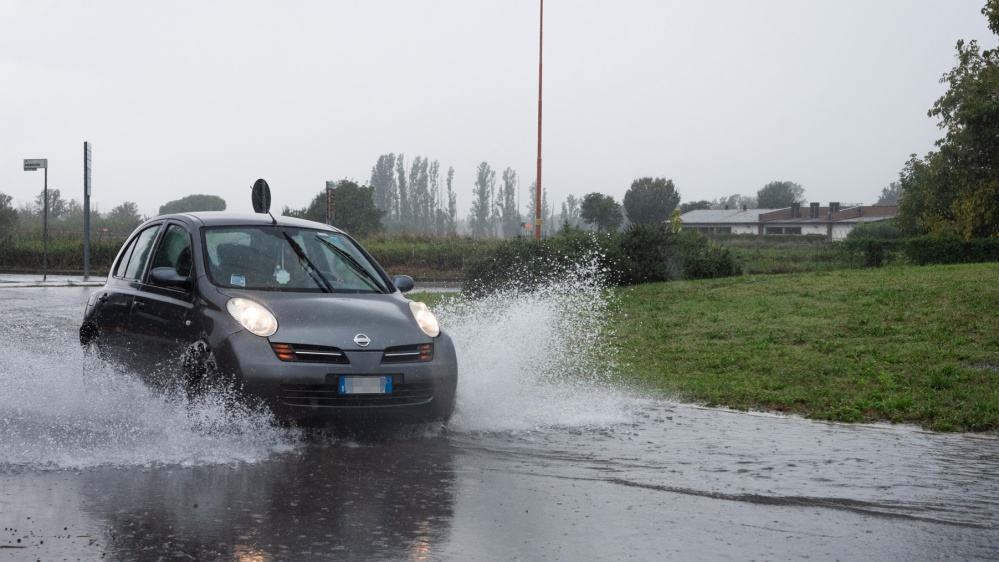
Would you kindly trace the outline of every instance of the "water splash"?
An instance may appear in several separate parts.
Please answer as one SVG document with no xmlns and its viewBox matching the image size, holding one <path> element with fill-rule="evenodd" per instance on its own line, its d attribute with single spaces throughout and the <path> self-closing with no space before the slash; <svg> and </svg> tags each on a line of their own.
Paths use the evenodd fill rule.
<svg viewBox="0 0 999 562">
<path fill-rule="evenodd" d="M 17 301 L 21 309 L 0 312 L 0 334 L 13 343 L 11 351 L 0 355 L 0 471 L 27 469 L 82 469 L 101 466 L 119 467 L 255 463 L 305 446 L 300 432 L 280 427 L 266 410 L 235 406 L 225 395 L 211 394 L 190 402 L 180 394 L 151 389 L 132 373 L 122 373 L 98 360 L 85 358 L 76 340 L 77 319 L 66 305 L 86 298 L 68 290 L 44 294 L 50 315 L 37 319 L 39 307 L 27 298 Z M 549 282 L 533 290 L 513 289 L 476 300 L 453 299 L 436 310 L 457 345 L 460 371 L 456 411 L 448 427 L 448 432 L 528 432 L 560 427 L 604 426 L 630 420 L 635 401 L 612 388 L 608 379 L 613 367 L 613 356 L 605 320 L 611 301 L 599 264 L 595 258 L 574 268 L 558 282 Z M 401 430 L 396 439 L 423 439 L 442 435 L 439 423 Z"/>
<path fill-rule="evenodd" d="M 594 256 L 572 268 L 559 281 L 548 281 L 532 289 L 516 287 L 476 300 L 453 299 L 438 306 L 436 312 L 455 342 L 459 363 L 459 382 L 455 414 L 448 429 L 460 431 L 528 431 L 550 427 L 604 425 L 628 421 L 633 401 L 609 385 L 609 376 L 615 367 L 606 319 L 611 303 L 611 294 L 606 286 L 605 273 Z"/>
<path fill-rule="evenodd" d="M 132 375 L 122 373 L 96 359 L 85 359 L 77 344 L 59 341 L 51 343 L 56 352 L 46 355 L 11 353 L 0 359 L 0 451 L 0 470 L 21 467 L 40 469 L 80 469 L 98 466 L 132 466 L 230 464 L 261 461 L 276 452 L 292 450 L 296 445 L 293 433 L 275 426 L 269 412 L 231 406 L 223 395 L 210 395 L 192 402 L 149 388 Z"/>
</svg>

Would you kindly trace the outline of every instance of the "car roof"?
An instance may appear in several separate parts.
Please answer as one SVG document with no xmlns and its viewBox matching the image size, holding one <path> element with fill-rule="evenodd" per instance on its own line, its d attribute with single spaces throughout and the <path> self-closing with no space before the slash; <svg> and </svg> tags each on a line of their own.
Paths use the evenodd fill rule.
<svg viewBox="0 0 999 562">
<path fill-rule="evenodd" d="M 253 213 L 240 213 L 220 211 L 221 212 L 196 212 L 162 215 L 154 217 L 147 222 L 170 219 L 179 220 L 196 227 L 205 226 L 269 226 L 273 225 L 280 226 L 329 230 L 340 233 L 344 233 L 340 229 L 318 222 L 293 217 L 279 216 L 273 217 L 269 214 Z"/>
</svg>

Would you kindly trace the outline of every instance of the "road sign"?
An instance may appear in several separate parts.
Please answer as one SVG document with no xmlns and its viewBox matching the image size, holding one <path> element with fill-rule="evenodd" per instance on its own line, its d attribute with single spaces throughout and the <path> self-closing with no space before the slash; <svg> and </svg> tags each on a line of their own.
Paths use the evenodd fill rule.
<svg viewBox="0 0 999 562">
<path fill-rule="evenodd" d="M 24 159 L 24 171 L 33 171 L 39 169 L 47 169 L 47 159 Z"/>
</svg>

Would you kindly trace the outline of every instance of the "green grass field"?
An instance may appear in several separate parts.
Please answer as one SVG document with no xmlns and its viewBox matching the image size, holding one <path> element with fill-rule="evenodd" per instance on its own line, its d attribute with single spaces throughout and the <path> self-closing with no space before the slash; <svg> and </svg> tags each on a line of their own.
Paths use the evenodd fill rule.
<svg viewBox="0 0 999 562">
<path fill-rule="evenodd" d="M 619 289 L 613 325 L 622 382 L 685 401 L 736 408 L 793 413 L 817 419 L 844 421 L 884 421 L 910 423 L 934 430 L 992 432 L 999 430 L 999 263 L 955 266 L 902 267 L 764 276 L 752 275 L 726 279 L 653 284 Z"/>
</svg>

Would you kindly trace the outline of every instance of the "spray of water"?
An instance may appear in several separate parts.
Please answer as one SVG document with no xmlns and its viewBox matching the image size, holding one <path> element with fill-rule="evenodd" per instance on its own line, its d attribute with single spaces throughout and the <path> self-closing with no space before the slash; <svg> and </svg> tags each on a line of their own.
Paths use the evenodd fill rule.
<svg viewBox="0 0 999 562">
<path fill-rule="evenodd" d="M 453 299 L 438 306 L 437 314 L 455 342 L 459 361 L 459 384 L 455 414 L 448 429 L 459 431 L 529 431 L 553 427 L 603 425 L 628 421 L 632 401 L 609 385 L 609 376 L 615 367 L 607 320 L 611 297 L 606 287 L 605 274 L 594 255 L 572 267 L 558 280 L 546 281 L 536 287 L 513 287 L 476 300 Z"/>
<path fill-rule="evenodd" d="M 234 405 L 223 394 L 209 395 L 193 401 L 149 388 L 132 375 L 123 373 L 96 359 L 86 358 L 74 342 L 57 342 L 56 352 L 45 355 L 18 353 L 4 354 L 0 364 L 0 468 L 79 469 L 97 466 L 133 466 L 227 464 L 261 461 L 274 453 L 293 449 L 297 444 L 292 433 L 274 424 L 269 412 Z"/>
<path fill-rule="evenodd" d="M 13 343 L 10 350 L 0 355 L 0 471 L 26 469 L 81 469 L 100 466 L 131 467 L 140 466 L 233 464 L 258 462 L 302 447 L 302 433 L 280 426 L 268 411 L 241 405 L 224 394 L 214 392 L 190 401 L 182 392 L 166 392 L 147 387 L 134 373 L 123 373 L 95 358 L 86 357 L 76 340 L 75 318 L 35 318 L 38 309 L 26 306 L 25 310 L 0 317 L 0 334 Z M 605 319 L 611 300 L 596 259 L 575 267 L 560 280 L 529 289 L 512 289 L 474 300 L 455 298 L 436 310 L 457 345 L 460 370 L 456 412 L 448 426 L 448 432 L 529 432 L 561 427 L 603 426 L 628 421 L 634 401 L 614 390 L 607 379 L 614 366 Z M 418 439 L 440 435 L 440 424 L 402 430 L 399 439 Z"/>
</svg>

